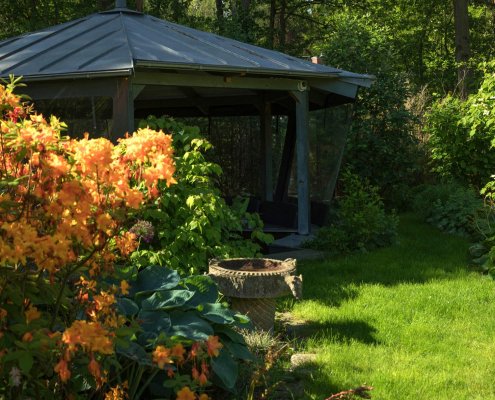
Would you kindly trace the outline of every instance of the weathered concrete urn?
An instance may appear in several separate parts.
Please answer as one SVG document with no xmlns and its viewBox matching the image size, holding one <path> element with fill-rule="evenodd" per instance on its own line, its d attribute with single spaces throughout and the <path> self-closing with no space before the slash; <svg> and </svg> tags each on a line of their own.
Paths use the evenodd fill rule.
<svg viewBox="0 0 495 400">
<path fill-rule="evenodd" d="M 276 302 L 276 298 L 284 295 L 291 294 L 298 299 L 302 297 L 302 276 L 296 276 L 296 259 L 279 260 L 264 258 L 235 258 L 237 259 L 211 260 L 209 266 L 209 274 L 217 284 L 220 292 L 231 299 L 233 309 L 249 316 L 256 328 L 268 331 L 273 331 Z"/>
</svg>

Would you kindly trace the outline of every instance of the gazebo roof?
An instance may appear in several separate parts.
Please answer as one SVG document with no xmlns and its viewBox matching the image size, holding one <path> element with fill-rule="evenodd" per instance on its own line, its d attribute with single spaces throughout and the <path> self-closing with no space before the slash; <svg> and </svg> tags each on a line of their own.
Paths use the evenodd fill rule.
<svg viewBox="0 0 495 400">
<path fill-rule="evenodd" d="M 358 85 L 368 86 L 373 77 L 353 73 L 299 59 L 276 51 L 266 49 L 166 21 L 121 7 L 105 12 L 97 13 L 69 22 L 5 40 L 0 43 L 0 76 L 5 77 L 9 75 L 23 76 L 25 81 L 85 77 L 128 76 L 133 74 L 136 69 L 187 70 L 230 73 L 241 73 L 284 77 L 313 78 L 350 78 Z"/>
</svg>

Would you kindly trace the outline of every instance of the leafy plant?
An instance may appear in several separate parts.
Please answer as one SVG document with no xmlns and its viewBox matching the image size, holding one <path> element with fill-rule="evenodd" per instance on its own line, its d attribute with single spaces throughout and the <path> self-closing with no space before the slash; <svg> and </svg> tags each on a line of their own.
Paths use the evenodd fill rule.
<svg viewBox="0 0 495 400">
<path fill-rule="evenodd" d="M 118 297 L 117 305 L 120 312 L 133 322 L 129 329 L 133 333 L 132 339 L 118 340 L 117 345 L 117 352 L 119 356 L 120 368 L 115 371 L 119 381 L 128 381 L 130 398 L 168 398 L 185 386 L 196 392 L 203 391 L 212 380 L 216 385 L 230 391 L 234 389 L 237 380 L 239 360 L 254 360 L 242 336 L 233 328 L 249 326 L 249 321 L 245 316 L 232 312 L 225 303 L 219 302 L 219 294 L 213 281 L 206 275 L 181 278 L 176 271 L 160 266 L 148 266 L 138 272 L 135 266 L 129 266 L 120 277 L 127 279 L 131 286 L 127 295 Z M 163 356 L 161 366 L 157 366 L 157 348 Z M 211 363 L 211 374 L 207 365 Z"/>
<path fill-rule="evenodd" d="M 455 183 L 446 183 L 448 184 L 427 185 L 423 186 L 414 197 L 413 202 L 413 208 L 424 220 L 445 232 L 459 236 L 470 237 L 476 234 L 475 221 L 476 216 L 483 204 L 481 198 L 476 194 L 474 190 L 467 188 Z"/>
<path fill-rule="evenodd" d="M 434 172 L 447 179 L 453 179 L 467 186 L 472 186 L 479 190 L 486 185 L 490 179 L 495 161 L 495 150 L 493 146 L 495 138 L 495 114 L 493 104 L 495 92 L 495 62 L 482 64 L 481 69 L 483 78 L 478 92 L 471 94 L 465 102 L 454 97 L 449 96 L 433 104 L 427 115 L 425 129 L 430 138 L 429 145 L 432 160 L 431 165 Z"/>
<path fill-rule="evenodd" d="M 345 171 L 342 177 L 343 195 L 336 199 L 336 211 L 335 220 L 331 222 L 329 226 L 321 228 L 314 239 L 306 244 L 310 247 L 339 254 L 355 251 L 367 251 L 394 243 L 397 235 L 396 231 L 398 220 L 395 214 L 386 214 L 383 203 L 378 193 L 378 188 L 349 171 Z"/>
<path fill-rule="evenodd" d="M 245 257 L 255 257 L 260 251 L 260 243 L 266 243 L 273 239 L 262 232 L 262 223 L 258 215 L 247 213 L 247 202 L 239 199 L 231 206 L 227 205 L 215 183 L 215 179 L 222 173 L 220 166 L 206 160 L 205 153 L 213 146 L 200 135 L 198 128 L 184 125 L 171 119 L 150 117 L 139 125 L 165 130 L 172 133 L 175 155 L 176 177 L 178 183 L 168 188 L 164 184 L 159 187 L 160 194 L 158 200 L 140 214 L 138 218 L 148 221 L 154 226 L 155 237 L 149 244 L 142 241 L 139 250 L 130 257 L 137 266 L 145 266 L 151 264 L 163 265 L 176 270 L 183 274 L 199 273 L 207 270 L 208 260 L 212 258 Z M 243 230 L 250 230 L 250 239 L 243 238 Z"/>
</svg>

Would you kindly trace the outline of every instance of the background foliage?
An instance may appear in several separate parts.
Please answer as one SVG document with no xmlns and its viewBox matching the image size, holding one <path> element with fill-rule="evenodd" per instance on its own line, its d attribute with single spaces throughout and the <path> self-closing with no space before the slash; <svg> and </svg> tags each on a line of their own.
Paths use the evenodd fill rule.
<svg viewBox="0 0 495 400">
<path fill-rule="evenodd" d="M 356 251 L 365 252 L 394 243 L 397 235 L 397 228 L 398 220 L 395 214 L 386 214 L 383 203 L 379 195 L 377 187 L 373 186 L 367 181 L 346 170 L 342 178 L 342 194 L 337 199 L 335 216 L 330 221 L 329 226 L 319 229 L 314 240 L 307 243 L 309 247 L 337 254 L 343 254 Z"/>
</svg>

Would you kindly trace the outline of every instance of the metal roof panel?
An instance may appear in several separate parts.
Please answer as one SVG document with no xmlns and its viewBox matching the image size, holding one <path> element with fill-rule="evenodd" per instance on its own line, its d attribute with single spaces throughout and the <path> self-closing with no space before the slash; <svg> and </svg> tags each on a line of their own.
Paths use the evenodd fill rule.
<svg viewBox="0 0 495 400">
<path fill-rule="evenodd" d="M 313 63 L 277 52 L 176 24 L 134 11 L 119 8 L 108 12 L 93 14 L 83 18 L 0 42 L 0 76 L 23 75 L 25 80 L 65 76 L 118 74 L 127 75 L 138 66 L 144 66 L 166 69 L 198 69 L 210 71 L 231 72 L 245 71 L 254 74 L 272 74 L 273 76 L 320 77 L 345 76 L 347 72 L 335 68 Z M 369 75 L 349 74 L 353 77 L 370 80 Z"/>
</svg>

